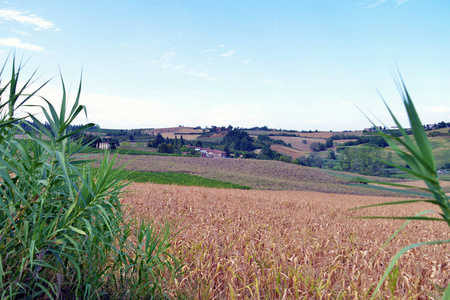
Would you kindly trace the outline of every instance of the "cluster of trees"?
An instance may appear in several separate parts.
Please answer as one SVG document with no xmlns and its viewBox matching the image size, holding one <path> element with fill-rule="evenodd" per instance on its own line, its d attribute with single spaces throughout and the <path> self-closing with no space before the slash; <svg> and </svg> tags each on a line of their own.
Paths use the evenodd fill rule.
<svg viewBox="0 0 450 300">
<path fill-rule="evenodd" d="M 340 165 L 342 170 L 356 172 L 365 175 L 381 175 L 385 172 L 388 167 L 388 165 L 383 162 L 383 158 L 381 154 L 381 150 L 376 148 L 362 147 L 349 147 L 351 148 L 346 148 L 340 152 Z M 390 151 L 385 161 L 392 161 L 392 154 Z"/>
<path fill-rule="evenodd" d="M 294 163 L 305 166 L 323 168 L 321 167 L 325 166 L 330 169 L 334 168 L 336 159 L 337 159 L 336 153 L 331 149 L 329 149 L 326 158 L 323 157 L 314 152 L 309 154 L 308 156 L 301 156 L 294 161 Z"/>
<path fill-rule="evenodd" d="M 429 137 L 444 136 L 449 136 L 450 134 L 450 129 L 448 132 L 434 131 L 429 132 L 428 135 Z"/>
<path fill-rule="evenodd" d="M 257 148 L 254 144 L 254 141 L 246 131 L 241 130 L 234 128 L 236 129 L 230 130 L 229 130 L 222 140 L 221 144 L 226 146 L 230 149 L 232 149 L 242 151 L 251 151 Z"/>
<path fill-rule="evenodd" d="M 355 141 L 349 141 L 343 144 L 343 146 L 354 146 L 362 144 L 368 144 L 369 147 L 379 147 L 383 148 L 389 146 L 386 142 L 382 137 L 378 136 L 361 136 Z"/>
<path fill-rule="evenodd" d="M 357 139 L 361 136 L 353 134 L 352 134 L 333 134 L 331 137 L 332 140 L 336 140 L 351 139 Z"/>
<path fill-rule="evenodd" d="M 148 142 L 147 146 L 150 147 L 156 148 L 158 149 L 158 153 L 180 153 L 182 152 L 181 148 L 185 145 L 185 141 L 182 135 L 179 140 L 176 135 L 174 139 L 164 138 L 159 132 L 155 137 Z"/>
<path fill-rule="evenodd" d="M 261 148 L 264 145 L 278 144 L 281 145 L 288 147 L 292 147 L 291 143 L 286 144 L 283 140 L 277 139 L 273 139 L 269 137 L 271 136 L 266 135 L 258 135 L 257 137 L 256 144 L 257 148 Z M 270 135 L 272 136 L 274 135 Z"/>
<path fill-rule="evenodd" d="M 442 121 L 438 123 L 433 125 L 433 127 L 434 129 L 438 129 L 450 127 L 450 123 L 447 123 L 443 121 Z"/>
<path fill-rule="evenodd" d="M 450 163 L 445 163 L 441 168 L 441 169 L 450 170 Z"/>
<path fill-rule="evenodd" d="M 327 138 L 325 144 L 320 142 L 314 142 L 310 144 L 310 149 L 314 151 L 315 152 L 319 152 L 329 148 L 333 147 L 333 141 L 330 137 L 328 140 Z"/>
<path fill-rule="evenodd" d="M 220 127 L 212 125 L 210 128 L 203 129 L 203 133 L 202 133 L 201 137 L 206 138 L 211 136 L 216 133 L 227 132 L 233 130 L 233 126 L 229 125 L 228 127 L 222 126 Z"/>
</svg>

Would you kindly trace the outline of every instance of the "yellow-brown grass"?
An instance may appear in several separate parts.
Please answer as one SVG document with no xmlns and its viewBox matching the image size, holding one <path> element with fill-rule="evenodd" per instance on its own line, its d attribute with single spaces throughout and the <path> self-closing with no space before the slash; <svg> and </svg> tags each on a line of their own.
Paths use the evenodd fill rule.
<svg viewBox="0 0 450 300">
<path fill-rule="evenodd" d="M 376 285 L 392 256 L 401 248 L 411 243 L 449 238 L 448 229 L 442 224 L 424 222 L 411 224 L 388 246 L 375 257 L 377 250 L 403 222 L 388 220 L 362 220 L 348 219 L 353 216 L 374 214 L 387 216 L 412 214 L 430 207 L 419 204 L 397 207 L 386 207 L 348 212 L 351 207 L 399 199 L 292 191 L 244 191 L 147 184 L 131 184 L 129 192 L 122 200 L 138 218 L 176 221 L 181 232 L 173 241 L 172 253 L 178 256 L 185 256 L 184 275 L 171 283 L 173 288 L 195 299 L 365 299 L 370 289 Z M 436 286 L 448 284 L 450 259 L 447 245 L 420 248 L 410 251 L 400 260 L 398 281 L 391 295 L 388 283 L 381 290 L 385 298 L 409 299 L 426 298 L 427 293 L 437 294 Z"/>
<path fill-rule="evenodd" d="M 201 134 L 182 134 L 174 133 L 168 132 L 170 133 L 161 133 L 161 134 L 164 138 L 175 139 L 176 136 L 178 140 L 179 139 L 183 136 L 183 139 L 186 140 L 193 140 L 197 139 L 200 135 Z"/>
<path fill-rule="evenodd" d="M 353 142 L 357 140 L 358 139 L 344 139 L 340 140 L 335 140 L 334 142 L 337 144 L 343 144 L 347 142 L 353 141 Z"/>
<path fill-rule="evenodd" d="M 333 134 L 333 132 L 320 131 L 318 132 L 311 132 L 313 133 L 305 132 L 299 132 L 298 135 L 299 137 L 316 138 L 320 138 L 325 139 L 330 138 Z"/>
<path fill-rule="evenodd" d="M 294 159 L 306 154 L 304 152 L 296 149 L 284 146 L 283 145 L 273 144 L 272 146 L 271 144 L 271 149 L 279 153 L 281 153 L 290 156 Z"/>
<path fill-rule="evenodd" d="M 277 140 L 281 140 L 285 142 L 287 144 L 291 144 L 293 148 L 304 152 L 303 155 L 313 152 L 310 148 L 310 144 L 314 142 L 326 143 L 326 139 L 320 138 L 311 138 L 301 137 L 281 136 L 270 136 L 272 139 Z M 307 141 L 307 144 L 303 143 L 303 139 Z M 256 138 L 258 136 L 251 136 Z"/>
<path fill-rule="evenodd" d="M 170 127 L 168 128 L 158 128 L 145 131 L 145 133 L 151 134 L 155 135 L 159 133 L 160 134 L 165 138 L 175 139 L 175 135 L 179 139 L 182 134 L 185 140 L 193 140 L 197 138 L 204 131 L 201 129 L 194 129 L 194 127 Z"/>
</svg>

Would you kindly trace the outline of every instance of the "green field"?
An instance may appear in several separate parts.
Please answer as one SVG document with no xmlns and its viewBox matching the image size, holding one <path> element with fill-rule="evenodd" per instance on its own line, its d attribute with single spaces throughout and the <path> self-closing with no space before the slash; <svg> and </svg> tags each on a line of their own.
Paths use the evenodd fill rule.
<svg viewBox="0 0 450 300">
<path fill-rule="evenodd" d="M 112 150 L 108 150 L 108 152 L 113 153 L 115 153 L 123 155 L 147 155 L 166 156 L 185 156 L 187 155 L 177 154 L 160 153 L 152 151 L 138 150 L 127 148 L 119 148 Z M 98 153 L 100 154 L 105 152 L 105 150 L 96 148 L 89 147 L 84 150 L 83 149 L 83 153 Z"/>
<path fill-rule="evenodd" d="M 135 182 L 145 183 L 147 182 L 159 184 L 172 184 L 188 186 L 197 186 L 213 188 L 243 189 L 251 189 L 250 187 L 232 183 L 219 181 L 185 173 L 167 172 L 152 172 L 140 171 L 120 170 L 125 173 L 125 178 L 130 181 Z"/>
<path fill-rule="evenodd" d="M 438 169 L 442 167 L 445 163 L 450 163 L 450 136 L 447 137 L 443 136 L 438 136 L 436 137 L 429 137 L 429 139 L 433 152 L 435 158 L 436 166 Z M 400 158 L 395 155 L 393 155 L 393 163 L 402 165 L 404 164 L 400 159 Z"/>
</svg>

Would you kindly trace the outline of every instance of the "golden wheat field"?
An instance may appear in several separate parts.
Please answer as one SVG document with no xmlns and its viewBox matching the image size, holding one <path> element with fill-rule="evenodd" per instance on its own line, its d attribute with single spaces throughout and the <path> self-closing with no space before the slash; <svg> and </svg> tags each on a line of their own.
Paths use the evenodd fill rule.
<svg viewBox="0 0 450 300">
<path fill-rule="evenodd" d="M 175 255 L 184 257 L 184 274 L 168 283 L 181 295 L 194 299 L 366 299 L 378 282 L 391 257 L 401 248 L 411 243 L 450 238 L 447 228 L 443 224 L 419 222 L 409 224 L 397 238 L 377 255 L 377 251 L 403 222 L 387 220 L 349 219 L 355 216 L 377 214 L 386 216 L 413 214 L 429 208 L 426 204 L 372 208 L 360 211 L 348 211 L 352 207 L 399 199 L 394 198 L 337 194 L 303 191 L 282 191 L 232 190 L 133 183 L 122 200 L 132 215 L 157 221 L 168 220 L 176 223 L 180 233 L 174 238 L 171 251 Z M 425 299 L 442 293 L 439 288 L 448 284 L 450 265 L 449 246 L 439 245 L 410 250 L 400 261 L 397 273 L 393 273 L 382 289 L 382 299 Z"/>
</svg>

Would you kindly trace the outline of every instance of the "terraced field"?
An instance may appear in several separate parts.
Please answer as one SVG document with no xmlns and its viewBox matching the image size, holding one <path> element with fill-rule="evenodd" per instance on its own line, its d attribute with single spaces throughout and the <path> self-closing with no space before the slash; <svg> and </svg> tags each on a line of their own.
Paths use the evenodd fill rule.
<svg viewBox="0 0 450 300">
<path fill-rule="evenodd" d="M 282 145 L 275 144 L 270 146 L 270 148 L 275 151 L 282 154 L 287 155 L 295 159 L 301 156 L 306 154 L 307 152 L 302 151 L 294 148 L 287 147 Z"/>
</svg>

